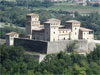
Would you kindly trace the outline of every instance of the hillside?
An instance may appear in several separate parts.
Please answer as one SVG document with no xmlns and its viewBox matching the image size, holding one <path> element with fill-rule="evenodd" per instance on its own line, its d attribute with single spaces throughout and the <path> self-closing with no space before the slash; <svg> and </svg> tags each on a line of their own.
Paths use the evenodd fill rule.
<svg viewBox="0 0 100 75">
<path fill-rule="evenodd" d="M 1 1 L 7 1 L 12 2 L 16 2 L 16 0 L 0 0 Z"/>
<path fill-rule="evenodd" d="M 24 74 L 31 75 L 35 74 L 33 75 L 52 75 L 50 74 L 56 75 L 60 74 L 67 75 L 100 75 L 100 47 L 98 44 L 97 47 L 94 51 L 89 54 L 85 55 L 87 56 L 76 54 L 77 53 L 73 53 L 69 55 L 65 52 L 61 52 L 57 54 L 50 54 L 46 56 L 44 60 L 40 63 L 38 63 L 37 59 L 36 59 L 31 56 L 31 57 L 25 54 L 24 55 L 24 51 L 22 47 L 12 47 L 12 46 L 10 47 L 2 45 L 0 45 L 0 54 L 1 52 L 0 57 L 1 61 L 0 62 L 0 74 L 5 75 L 7 74 L 11 75 L 9 74 L 17 75 Z"/>
</svg>

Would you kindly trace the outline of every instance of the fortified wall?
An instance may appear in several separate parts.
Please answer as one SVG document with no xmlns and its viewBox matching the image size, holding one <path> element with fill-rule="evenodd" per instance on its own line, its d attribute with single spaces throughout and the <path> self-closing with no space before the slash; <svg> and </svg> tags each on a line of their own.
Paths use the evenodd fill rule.
<svg viewBox="0 0 100 75">
<path fill-rule="evenodd" d="M 15 38 L 14 41 L 14 45 L 17 46 L 23 46 L 25 50 L 36 52 L 49 54 L 53 53 L 57 53 L 62 51 L 66 51 L 71 50 L 74 46 L 74 49 L 73 50 L 79 53 L 88 53 L 94 49 L 95 45 L 94 43 L 88 43 L 88 41 L 86 40 L 76 40 L 78 41 L 74 40 L 68 40 L 58 41 L 52 42 L 44 41 L 40 41 L 25 39 L 19 38 Z"/>
</svg>

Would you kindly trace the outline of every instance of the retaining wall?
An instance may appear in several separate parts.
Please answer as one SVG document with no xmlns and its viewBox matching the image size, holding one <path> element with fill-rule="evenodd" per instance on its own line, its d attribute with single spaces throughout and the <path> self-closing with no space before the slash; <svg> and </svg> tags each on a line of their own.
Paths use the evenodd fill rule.
<svg viewBox="0 0 100 75">
<path fill-rule="evenodd" d="M 80 53 L 89 53 L 87 52 L 92 51 L 95 46 L 93 43 L 88 43 L 88 41 L 86 40 L 76 40 L 78 41 L 72 40 L 68 40 L 58 41 L 52 42 L 38 41 L 26 39 L 25 39 L 18 38 L 14 39 L 14 45 L 17 46 L 23 46 L 25 50 L 36 52 L 49 54 L 53 53 L 57 53 L 63 51 L 68 50 L 69 46 L 73 47 L 74 46 L 73 43 L 76 42 L 75 46 L 76 44 L 76 48 L 73 50 L 75 50 Z"/>
</svg>

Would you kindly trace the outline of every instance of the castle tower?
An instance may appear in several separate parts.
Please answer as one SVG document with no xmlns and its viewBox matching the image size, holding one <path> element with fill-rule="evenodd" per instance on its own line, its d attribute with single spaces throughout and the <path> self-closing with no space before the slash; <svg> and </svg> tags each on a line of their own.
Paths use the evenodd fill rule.
<svg viewBox="0 0 100 75">
<path fill-rule="evenodd" d="M 79 32 L 80 26 L 80 22 L 75 20 L 68 20 L 70 21 L 66 21 L 66 28 L 71 29 L 70 38 L 70 40 L 78 40 L 79 38 Z"/>
<path fill-rule="evenodd" d="M 31 14 L 27 14 L 26 19 L 26 33 L 31 35 L 32 34 L 32 30 L 33 30 L 39 26 L 40 25 L 39 16 L 38 14 L 30 13 Z"/>
<path fill-rule="evenodd" d="M 15 32 L 9 32 L 11 33 L 7 33 L 6 36 L 6 45 L 10 46 L 14 45 L 14 38 L 18 38 L 19 36 L 19 34 Z"/>
<path fill-rule="evenodd" d="M 60 25 L 60 21 L 59 23 L 60 20 L 54 19 L 47 19 L 49 20 L 44 23 L 45 31 L 45 41 L 57 41 L 58 40 L 58 36 L 59 34 L 58 29 Z"/>
</svg>

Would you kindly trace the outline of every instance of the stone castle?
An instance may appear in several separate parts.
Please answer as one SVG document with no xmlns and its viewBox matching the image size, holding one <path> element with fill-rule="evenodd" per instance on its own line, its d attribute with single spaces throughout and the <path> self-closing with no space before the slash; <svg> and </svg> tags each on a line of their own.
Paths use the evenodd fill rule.
<svg viewBox="0 0 100 75">
<path fill-rule="evenodd" d="M 93 30 L 81 27 L 80 26 L 80 22 L 75 20 L 70 20 L 65 22 L 67 23 L 65 25 L 61 25 L 61 21 L 58 19 L 53 18 L 49 19 L 45 22 L 44 21 L 44 25 L 40 25 L 39 16 L 38 14 L 34 14 L 32 13 L 27 15 L 26 28 L 27 35 L 31 36 L 30 37 L 30 39 L 38 40 L 51 41 L 67 40 L 77 40 L 79 39 L 92 40 L 94 39 L 94 32 Z"/>
<path fill-rule="evenodd" d="M 90 43 L 93 42 L 94 38 L 94 32 L 93 30 L 81 27 L 80 28 L 81 23 L 79 21 L 75 20 L 70 20 L 65 22 L 65 25 L 61 25 L 61 20 L 53 18 L 49 19 L 45 22 L 44 21 L 44 25 L 41 25 L 39 20 L 39 16 L 38 14 L 30 13 L 31 14 L 27 14 L 26 19 L 27 19 L 26 22 L 26 36 L 22 38 L 18 36 L 20 35 L 19 34 L 15 32 L 7 33 L 6 36 L 6 43 L 7 45 L 24 46 L 26 49 L 31 50 L 38 52 L 47 53 L 54 53 L 62 51 L 64 51 L 66 47 L 67 46 L 72 42 L 75 40 L 79 41 L 78 46 L 79 44 L 79 48 L 77 49 L 84 51 L 84 50 L 88 52 L 91 48 L 90 49 L 88 48 L 93 46 L 91 45 L 90 47 Z M 42 48 L 39 48 L 40 47 Z"/>
</svg>

